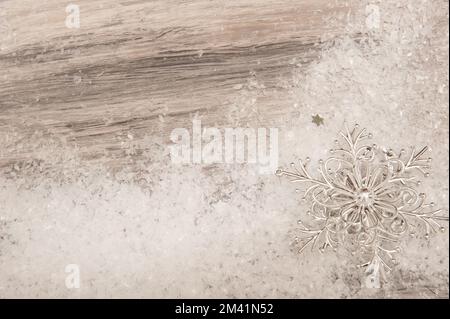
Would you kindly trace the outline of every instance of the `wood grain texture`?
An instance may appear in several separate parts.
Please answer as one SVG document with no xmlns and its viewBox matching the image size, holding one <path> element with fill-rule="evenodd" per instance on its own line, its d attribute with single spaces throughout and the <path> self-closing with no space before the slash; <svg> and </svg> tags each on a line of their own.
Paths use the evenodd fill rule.
<svg viewBox="0 0 450 319">
<path fill-rule="evenodd" d="M 448 96 L 441 92 L 449 85 L 440 70 L 448 64 L 448 39 L 441 35 L 448 32 L 447 21 L 414 21 L 422 12 L 415 1 L 411 15 L 406 5 L 401 8 L 404 30 L 394 30 L 406 38 L 404 46 L 389 34 L 371 39 L 388 42 L 384 46 L 356 47 L 364 31 L 347 27 L 353 16 L 364 20 L 364 1 L 354 0 L 73 0 L 81 9 L 81 29 L 70 29 L 65 26 L 67 0 L 0 0 L 0 178 L 4 168 L 7 181 L 13 184 L 22 167 L 44 154 L 49 158 L 66 148 L 80 156 L 75 165 L 89 167 L 94 178 L 109 176 L 95 165 L 132 170 L 139 153 L 129 156 L 123 142 L 138 143 L 148 138 L 167 142 L 172 129 L 178 127 L 190 128 L 192 117 L 199 115 L 204 124 L 222 127 L 283 125 L 286 154 L 291 157 L 295 145 L 296 155 L 322 156 L 332 139 L 328 139 L 346 118 L 363 120 L 388 141 L 396 134 L 395 146 L 431 140 L 436 144 L 447 142 Z M 39 260 L 43 291 L 33 293 L 47 296 L 51 288 L 46 281 L 48 260 L 54 261 L 52 271 L 68 260 L 72 249 L 82 248 L 94 241 L 106 243 L 102 257 L 121 253 L 124 279 L 129 273 L 128 265 L 143 260 L 141 274 L 155 270 L 154 282 L 138 277 L 143 290 L 117 288 L 113 282 L 99 282 L 106 296 L 135 296 L 139 292 L 164 293 L 168 296 L 197 296 L 191 290 L 191 283 L 177 286 L 187 275 L 181 272 L 170 285 L 164 281 L 184 267 L 184 252 L 198 248 L 195 241 L 183 248 L 171 233 L 185 231 L 186 237 L 208 243 L 205 255 L 198 253 L 186 271 L 199 277 L 198 292 L 214 287 L 206 296 L 264 296 L 287 297 L 327 295 L 335 297 L 424 298 L 448 298 L 448 248 L 448 240 L 440 243 L 439 254 L 426 260 L 435 252 L 422 246 L 423 258 L 411 262 L 425 267 L 398 274 L 388 289 L 365 291 L 356 275 L 349 270 L 336 280 L 346 290 L 341 294 L 328 283 L 333 271 L 321 269 L 323 259 L 301 259 L 284 251 L 290 239 L 280 238 L 297 219 L 298 201 L 289 197 L 289 189 L 263 190 L 275 181 L 269 178 L 255 185 L 251 176 L 237 181 L 215 167 L 202 168 L 209 187 L 195 187 L 199 175 L 192 174 L 178 180 L 178 171 L 163 167 L 165 181 L 152 171 L 157 162 L 144 172 L 150 182 L 159 197 L 147 197 L 131 188 L 126 198 L 104 190 L 108 203 L 98 209 L 96 196 L 101 197 L 104 185 L 87 186 L 87 202 L 75 204 L 72 193 L 56 182 L 46 189 L 35 216 L 33 201 L 37 200 L 32 186 L 1 196 L 0 201 L 12 207 L 24 197 L 29 203 L 16 211 L 25 214 L 16 218 L 13 208 L 0 231 L 21 244 L 8 243 L 12 258 L 3 263 L 9 269 L 3 273 L 13 287 L 5 294 L 16 296 L 16 283 L 31 284 L 35 269 L 34 259 Z M 167 193 L 186 191 L 179 185 L 194 189 L 203 197 L 212 197 L 208 209 L 224 198 L 236 197 L 235 201 L 216 213 L 225 223 L 194 205 L 188 212 L 183 194 L 176 203 Z M 335 120 L 325 133 L 311 123 L 309 113 L 301 119 L 311 127 L 286 127 L 294 112 L 324 112 L 330 109 L 329 118 Z M 47 238 L 47 229 L 42 230 L 41 220 L 50 228 L 56 220 L 66 226 L 66 216 L 54 217 L 63 209 L 77 224 L 78 213 L 86 224 L 80 228 L 84 240 L 75 245 L 80 236 L 67 221 L 68 236 Z M 250 249 L 253 265 L 251 277 L 228 253 L 233 247 Z M 196 227 L 201 218 L 208 218 L 208 227 L 239 228 L 219 243 L 208 233 Z M 141 246 L 131 258 L 129 247 L 106 246 L 110 238 L 117 239 L 131 233 Z M 227 270 L 244 271 L 248 292 L 234 277 L 210 276 L 211 265 L 221 270 Z M 293 77 L 304 73 L 312 89 L 291 97 Z M 323 72 L 316 76 L 308 69 L 322 58 L 321 54 L 341 37 L 347 40 L 314 69 Z M 120 221 L 116 223 L 115 207 L 136 200 L 136 221 L 119 210 Z M 303 276 L 311 265 L 324 281 L 314 288 Z M 442 149 L 436 154 L 439 169 L 448 175 L 448 155 Z M 79 253 L 76 258 L 108 262 L 108 272 L 116 266 L 111 258 L 96 259 Z M 449 188 L 444 174 L 437 175 L 433 188 Z M 212 252 L 220 263 L 205 264 L 204 271 L 197 268 Z M 260 239 L 247 232 L 245 222 L 264 232 Z M 22 180 L 43 172 L 39 169 L 22 169 Z M 273 206 L 263 207 L 261 198 L 270 200 L 285 193 Z M 398 21 L 387 12 L 384 18 L 393 30 Z M 29 269 L 18 275 L 11 269 L 26 262 Z M 448 1 L 436 0 L 429 10 L 448 6 Z M 301 99 L 309 99 L 309 108 L 292 107 Z M 255 283 L 264 283 L 267 275 L 273 286 L 261 290 Z M 236 223 L 224 213 L 245 211 L 248 216 L 236 214 Z M 66 161 L 63 154 L 56 164 L 49 160 L 46 169 Z M 162 250 L 146 248 L 167 241 Z M 321 100 L 322 85 L 332 82 Z M 89 274 L 94 283 L 97 274 L 94 266 Z M 348 66 L 353 58 L 364 67 Z M 63 286 L 57 296 L 70 296 Z M 395 1 L 386 1 L 386 8 L 395 8 Z M 423 34 L 422 22 L 433 30 Z M 103 295 L 94 289 L 84 295 Z M 92 244 L 92 256 L 99 256 L 98 252 Z M 74 184 L 76 194 L 85 194 Z M 40 256 L 41 246 L 49 250 Z M 433 263 L 434 272 L 424 266 Z M 47 198 L 47 189 L 56 193 Z M 58 145 L 50 152 L 54 140 Z M 257 258 L 274 255 L 273 259 Z"/>
<path fill-rule="evenodd" d="M 67 1 L 53 0 L 38 5 L 35 1 L 8 1 L 0 2 L 0 9 L 10 31 L 9 37 L 4 36 L 0 53 L 0 129 L 18 128 L 24 133 L 43 129 L 64 137 L 82 148 L 89 158 L 107 149 L 113 151 L 119 148 L 115 136 L 116 132 L 133 130 L 138 136 L 158 132 L 166 138 L 174 127 L 188 127 L 190 115 L 199 111 L 206 123 L 229 124 L 234 121 L 231 114 L 233 105 L 241 102 L 237 90 L 253 78 L 267 90 L 274 91 L 258 101 L 260 112 L 268 115 L 260 117 L 258 121 L 273 120 L 276 114 L 283 114 L 283 93 L 276 94 L 282 79 L 291 76 L 293 65 L 301 63 L 303 68 L 318 55 L 319 50 L 327 41 L 344 33 L 345 22 L 352 9 L 351 2 L 331 2 L 327 0 L 263 1 L 127 1 L 85 0 L 76 2 L 81 7 L 81 29 L 67 29 L 65 24 Z M 26 156 L 27 150 L 20 153 L 13 152 L 0 160 L 5 164 Z M 161 124 L 161 115 L 166 119 Z"/>
</svg>

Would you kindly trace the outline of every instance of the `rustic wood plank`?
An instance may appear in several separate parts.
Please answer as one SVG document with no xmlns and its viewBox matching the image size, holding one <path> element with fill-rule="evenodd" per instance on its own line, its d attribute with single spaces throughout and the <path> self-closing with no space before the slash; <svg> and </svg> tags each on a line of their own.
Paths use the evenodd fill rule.
<svg viewBox="0 0 450 319">
<path fill-rule="evenodd" d="M 40 6 L 32 1 L 6 1 L 0 6 L 14 35 L 2 44 L 0 55 L 0 67 L 3 71 L 0 80 L 0 129 L 18 127 L 31 133 L 38 129 L 50 130 L 54 134 L 65 136 L 81 147 L 86 147 L 85 154 L 92 156 L 105 149 L 119 149 L 113 135 L 121 130 L 149 133 L 156 127 L 161 128 L 161 116 L 167 117 L 162 129 L 165 138 L 174 127 L 187 125 L 191 113 L 200 112 L 205 123 L 228 123 L 226 116 L 236 99 L 237 88 L 242 87 L 253 77 L 268 90 L 275 91 L 259 104 L 264 119 L 273 119 L 271 114 L 283 112 L 282 94 L 276 94 L 281 78 L 290 76 L 293 64 L 301 62 L 304 68 L 317 56 L 320 49 L 328 40 L 343 34 L 346 17 L 351 13 L 352 5 L 346 2 L 330 4 L 328 0 L 312 1 L 179 1 L 168 3 L 164 1 L 77 1 L 81 9 L 81 29 L 69 29 L 64 26 L 66 1 L 51 0 Z M 9 163 L 16 158 L 26 157 L 27 149 L 21 154 L 9 154 L 1 163 Z M 341 21 L 333 22 L 337 17 L 342 17 Z"/>
</svg>

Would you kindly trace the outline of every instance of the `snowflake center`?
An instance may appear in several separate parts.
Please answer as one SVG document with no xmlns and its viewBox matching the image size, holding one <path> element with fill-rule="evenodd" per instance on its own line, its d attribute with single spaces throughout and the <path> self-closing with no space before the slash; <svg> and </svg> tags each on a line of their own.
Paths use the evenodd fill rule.
<svg viewBox="0 0 450 319">
<path fill-rule="evenodd" d="M 372 193 L 366 188 L 362 188 L 357 194 L 356 201 L 358 205 L 365 207 L 367 207 L 373 204 L 373 198 Z"/>
</svg>

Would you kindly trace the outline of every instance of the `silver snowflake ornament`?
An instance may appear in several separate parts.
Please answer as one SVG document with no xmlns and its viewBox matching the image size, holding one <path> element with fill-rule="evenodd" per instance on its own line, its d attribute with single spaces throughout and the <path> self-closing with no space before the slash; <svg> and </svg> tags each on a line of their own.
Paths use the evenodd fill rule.
<svg viewBox="0 0 450 319">
<path fill-rule="evenodd" d="M 305 183 L 309 186 L 304 191 L 304 200 L 310 202 L 310 210 L 307 215 L 311 216 L 313 226 L 307 226 L 304 221 L 299 221 L 301 236 L 296 238 L 295 243 L 300 253 L 309 246 L 313 249 L 317 246 L 321 252 L 328 248 L 337 249 L 340 245 L 350 249 L 353 255 L 357 254 L 363 262 L 358 266 L 366 266 L 368 273 L 377 276 L 382 276 L 396 264 L 394 254 L 400 251 L 400 241 L 408 234 L 412 234 L 415 229 L 423 229 L 426 238 L 432 233 L 444 229 L 441 223 L 449 220 L 442 209 L 434 209 L 434 203 L 425 203 L 426 195 L 417 191 L 420 181 L 416 180 L 419 174 L 429 176 L 431 158 L 424 158 L 429 149 L 425 147 L 418 151 L 413 147 L 409 152 L 402 150 L 398 153 L 367 143 L 373 136 L 357 125 L 351 130 L 346 127 L 344 132 L 340 132 L 341 140 L 335 140 L 336 148 L 331 150 L 331 157 L 324 161 L 319 161 L 318 177 L 313 177 L 308 170 L 309 158 L 296 164 L 291 163 L 292 171 L 279 169 L 276 175 L 289 177 L 293 183 Z"/>
</svg>

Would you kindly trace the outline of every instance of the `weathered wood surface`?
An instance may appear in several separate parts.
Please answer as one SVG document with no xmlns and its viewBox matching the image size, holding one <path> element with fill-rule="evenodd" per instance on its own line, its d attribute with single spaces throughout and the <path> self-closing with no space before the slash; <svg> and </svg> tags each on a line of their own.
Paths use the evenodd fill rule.
<svg viewBox="0 0 450 319">
<path fill-rule="evenodd" d="M 302 63 L 304 67 L 315 58 L 324 42 L 343 34 L 347 15 L 351 14 L 352 7 L 349 2 L 311 1 L 189 1 L 77 1 L 81 9 L 81 29 L 67 29 L 65 24 L 67 1 L 53 0 L 38 4 L 34 1 L 2 1 L 0 8 L 11 33 L 9 37 L 4 36 L 0 53 L 0 127 L 3 131 L 15 126 L 30 133 L 42 129 L 65 136 L 81 147 L 91 146 L 85 152 L 91 156 L 100 151 L 118 148 L 114 135 L 121 130 L 150 134 L 159 131 L 165 138 L 173 127 L 186 126 L 191 113 L 200 112 L 205 122 L 226 124 L 231 120 L 226 117 L 237 97 L 237 89 L 253 77 L 268 90 L 275 92 L 258 102 L 261 113 L 266 113 L 262 120 L 271 119 L 273 114 L 283 113 L 283 94 L 276 94 L 282 78 L 290 76 L 294 64 Z M 4 164 L 26 155 L 13 153 L 1 160 Z"/>
</svg>

